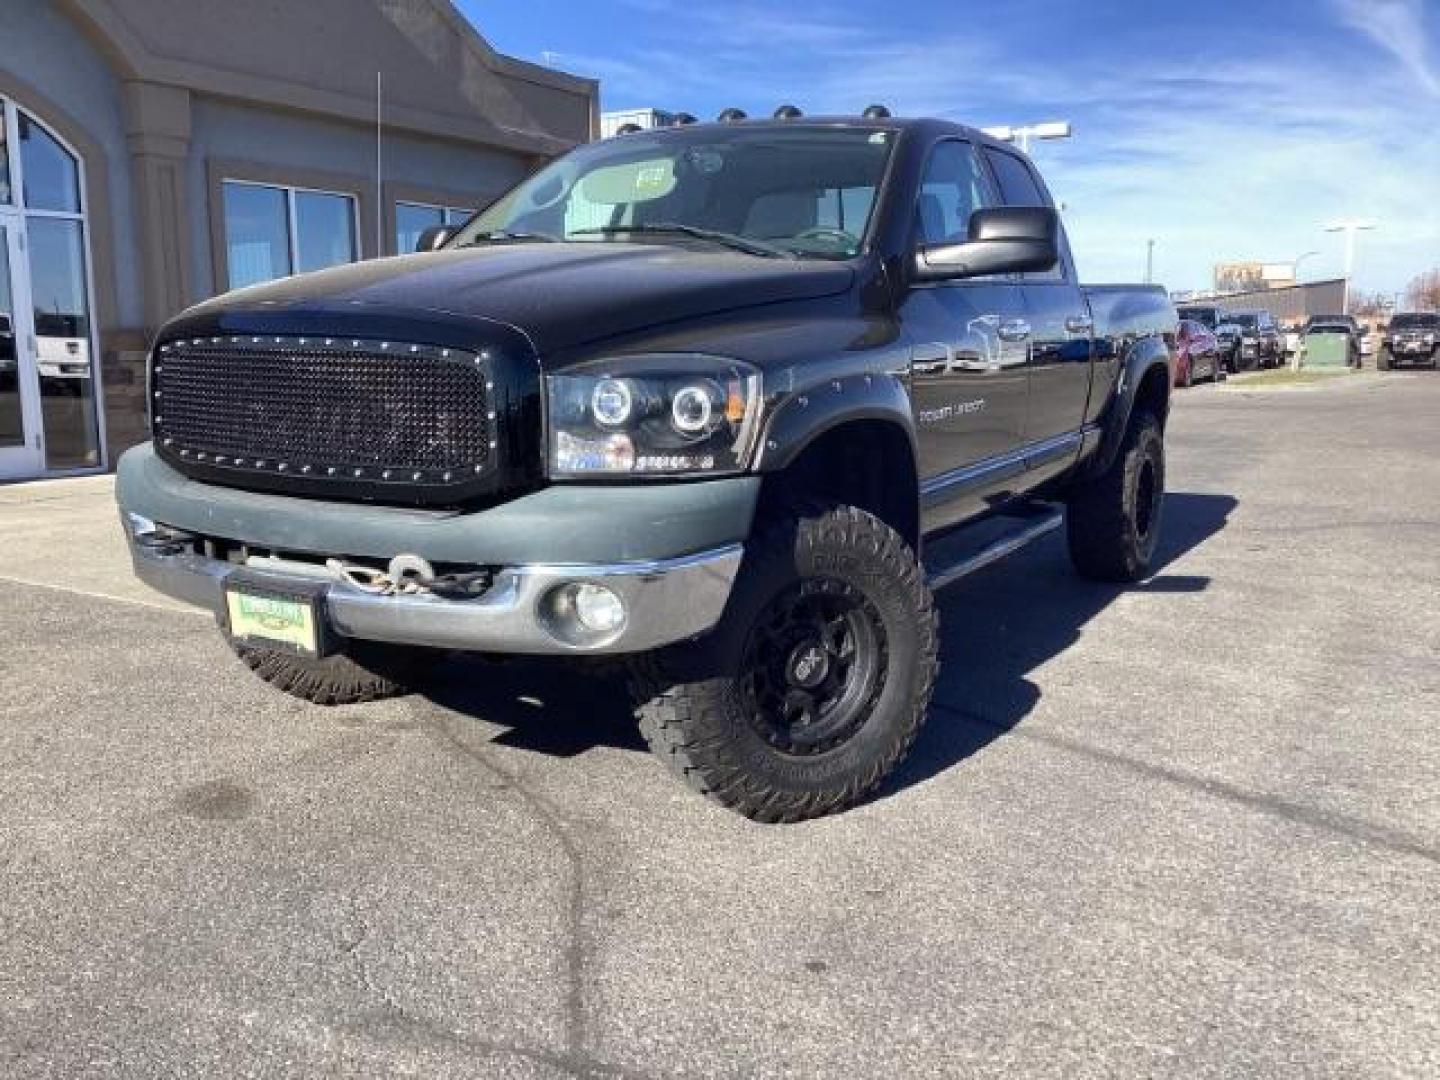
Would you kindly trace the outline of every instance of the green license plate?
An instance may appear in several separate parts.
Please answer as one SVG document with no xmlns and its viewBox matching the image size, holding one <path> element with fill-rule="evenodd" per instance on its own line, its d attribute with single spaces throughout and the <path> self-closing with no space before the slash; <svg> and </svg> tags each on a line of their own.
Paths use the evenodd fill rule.
<svg viewBox="0 0 1440 1080">
<path fill-rule="evenodd" d="M 306 655 L 318 655 L 317 616 L 315 599 L 300 597 L 290 597 L 253 591 L 242 585 L 230 587 L 225 594 L 231 634 L 236 638 L 283 646 Z"/>
</svg>

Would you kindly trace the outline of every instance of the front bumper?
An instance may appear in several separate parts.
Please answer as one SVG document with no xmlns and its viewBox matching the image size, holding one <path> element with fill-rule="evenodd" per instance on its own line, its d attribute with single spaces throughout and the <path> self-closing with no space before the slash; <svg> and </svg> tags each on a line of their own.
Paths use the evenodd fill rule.
<svg viewBox="0 0 1440 1080">
<path fill-rule="evenodd" d="M 322 582 L 329 627 L 343 637 L 480 652 L 531 654 L 612 654 L 640 652 L 700 635 L 719 622 L 735 578 L 760 492 L 760 477 L 747 476 L 704 482 L 643 485 L 555 485 L 477 512 L 425 510 L 326 501 L 231 489 L 187 479 L 158 458 L 148 445 L 129 450 L 119 461 L 116 492 L 137 576 L 161 592 L 221 615 L 227 577 L 243 568 L 248 578 L 279 575 L 273 584 L 283 589 L 287 577 Z M 380 567 L 399 554 L 415 555 L 433 564 L 489 570 L 490 587 L 474 599 L 449 599 L 429 592 L 377 595 L 325 569 L 329 556 Z M 555 632 L 548 602 L 556 588 L 572 582 L 600 583 L 620 597 L 626 617 L 620 632 L 576 644 Z M 227 543 L 229 554 L 197 544 L 169 546 L 136 542 L 157 524 L 193 536 Z M 232 561 L 240 544 L 264 560 Z"/>
<path fill-rule="evenodd" d="M 611 564 L 525 565 L 498 568 L 486 592 L 473 599 L 453 599 L 426 592 L 380 595 L 329 573 L 322 564 L 294 562 L 279 570 L 215 559 L 181 547 L 147 542 L 158 526 L 133 512 L 122 514 L 136 575 L 155 590 L 223 617 L 227 578 L 243 569 L 247 581 L 279 588 L 324 584 L 323 608 L 329 629 L 343 638 L 476 652 L 530 654 L 618 654 L 640 652 L 698 636 L 719 622 L 741 562 L 744 548 L 737 544 L 674 559 Z M 573 583 L 602 584 L 619 597 L 627 617 L 617 633 L 580 644 L 557 629 L 547 601 L 556 590 Z"/>
</svg>

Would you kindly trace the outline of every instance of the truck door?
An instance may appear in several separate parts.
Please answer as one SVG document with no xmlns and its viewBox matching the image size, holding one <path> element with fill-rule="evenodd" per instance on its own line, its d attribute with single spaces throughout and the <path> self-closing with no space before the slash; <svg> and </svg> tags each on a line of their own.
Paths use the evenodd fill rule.
<svg viewBox="0 0 1440 1080">
<path fill-rule="evenodd" d="M 1061 233 L 1062 261 L 1051 271 L 1023 274 L 1020 285 L 1024 307 L 1031 334 L 1030 362 L 1030 391 L 1024 433 L 1028 444 L 1044 443 L 1076 431 L 1082 424 L 1090 391 L 1093 344 L 1093 321 L 1086 298 L 1076 279 L 1068 244 Z M 984 152 L 1006 206 L 1048 206 L 1053 205 L 1029 163 L 1016 154 L 987 146 Z M 1054 448 L 1058 458 L 1073 457 L 1075 448 L 1062 440 Z M 1035 465 L 1045 465 L 1043 453 Z"/>
<path fill-rule="evenodd" d="M 1008 277 L 991 276 L 914 284 L 901 308 L 901 318 L 911 349 L 911 397 L 915 414 L 925 528 L 940 527 L 967 515 L 978 501 L 1001 494 L 1024 468 L 1017 452 L 1022 444 L 1028 382 L 1023 303 L 1018 286 Z M 964 240 L 972 211 L 999 204 L 972 143 L 948 138 L 935 144 L 928 161 L 915 208 L 915 245 Z"/>
</svg>

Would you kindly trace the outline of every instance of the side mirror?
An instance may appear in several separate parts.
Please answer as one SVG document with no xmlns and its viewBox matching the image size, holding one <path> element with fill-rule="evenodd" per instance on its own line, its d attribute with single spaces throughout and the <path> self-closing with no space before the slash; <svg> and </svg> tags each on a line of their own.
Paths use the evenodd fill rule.
<svg viewBox="0 0 1440 1080">
<path fill-rule="evenodd" d="M 913 266 L 914 279 L 921 281 L 945 280 L 1006 273 L 1041 272 L 1053 269 L 1059 260 L 1059 218 L 1056 210 L 1046 207 L 1026 208 L 1006 207 L 977 210 L 971 215 L 966 242 L 925 245 L 917 250 Z"/>
<path fill-rule="evenodd" d="M 422 231 L 416 244 L 415 252 L 430 252 L 440 249 L 455 235 L 455 231 L 446 226 L 431 226 Z"/>
</svg>

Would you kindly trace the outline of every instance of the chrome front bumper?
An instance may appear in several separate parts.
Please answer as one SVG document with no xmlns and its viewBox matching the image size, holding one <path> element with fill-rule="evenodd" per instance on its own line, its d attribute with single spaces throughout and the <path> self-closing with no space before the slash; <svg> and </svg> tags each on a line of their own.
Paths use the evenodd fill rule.
<svg viewBox="0 0 1440 1080">
<path fill-rule="evenodd" d="M 155 524 L 135 514 L 122 514 L 135 572 L 148 585 L 166 595 L 223 615 L 227 577 L 243 568 L 247 578 L 279 587 L 325 581 L 324 607 L 330 629 L 346 638 L 486 653 L 597 655 L 641 652 L 697 636 L 719 622 L 741 562 L 743 547 L 737 544 L 674 559 L 601 565 L 523 565 L 498 568 L 488 591 L 474 599 L 451 599 L 425 592 L 381 595 L 329 575 L 319 563 L 291 572 L 257 569 L 179 549 L 137 542 L 137 537 L 155 529 Z M 579 581 L 605 585 L 622 600 L 627 618 L 618 632 L 584 645 L 567 640 L 546 616 L 545 602 L 556 588 Z"/>
</svg>

